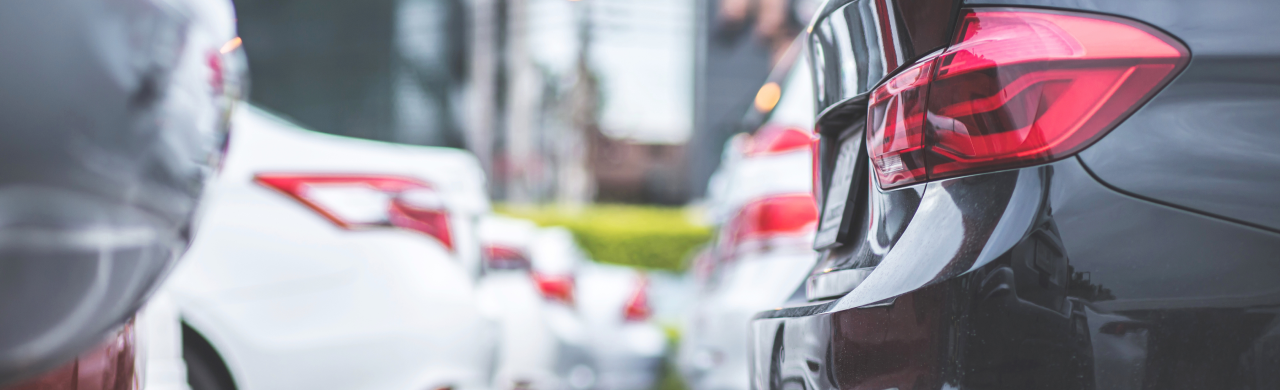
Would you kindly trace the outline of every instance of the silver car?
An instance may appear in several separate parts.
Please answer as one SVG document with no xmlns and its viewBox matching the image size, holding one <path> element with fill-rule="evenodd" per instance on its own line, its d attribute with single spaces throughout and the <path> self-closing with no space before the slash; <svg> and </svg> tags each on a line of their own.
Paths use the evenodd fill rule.
<svg viewBox="0 0 1280 390">
<path fill-rule="evenodd" d="M 205 181 L 215 172 L 227 138 L 227 113 L 244 89 L 240 82 L 245 63 L 238 51 L 232 6 L 229 0 L 41 0 L 0 2 L 0 140 L 0 294 L 0 386 L 43 372 L 100 343 L 126 323 L 189 243 Z"/>
</svg>

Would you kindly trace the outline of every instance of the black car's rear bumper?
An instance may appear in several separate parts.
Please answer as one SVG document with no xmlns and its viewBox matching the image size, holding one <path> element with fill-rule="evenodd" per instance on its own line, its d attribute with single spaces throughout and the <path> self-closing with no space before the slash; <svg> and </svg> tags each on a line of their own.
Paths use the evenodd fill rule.
<svg viewBox="0 0 1280 390">
<path fill-rule="evenodd" d="M 833 301 L 760 313 L 751 325 L 752 385 L 757 389 L 850 389 L 1035 388 L 1058 389 L 1131 388 L 1272 388 L 1280 385 L 1280 321 L 1280 234 L 1126 196 L 1101 184 L 1077 158 L 1047 165 L 929 183 L 908 228 L 866 281 L 846 296 Z"/>
</svg>

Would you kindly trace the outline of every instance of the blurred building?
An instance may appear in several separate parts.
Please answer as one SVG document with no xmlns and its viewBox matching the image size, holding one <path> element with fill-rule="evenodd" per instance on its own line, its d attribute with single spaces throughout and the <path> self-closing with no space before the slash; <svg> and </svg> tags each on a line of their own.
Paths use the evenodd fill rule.
<svg viewBox="0 0 1280 390">
<path fill-rule="evenodd" d="M 593 178 L 597 188 L 595 199 L 605 202 L 641 203 L 676 205 L 684 204 L 689 200 L 686 173 L 685 144 L 671 144 L 639 143 L 604 137 L 599 137 L 594 144 L 590 160 Z"/>
<path fill-rule="evenodd" d="M 578 204 L 594 200 L 678 204 L 702 195 L 707 179 L 718 163 L 724 140 L 743 129 L 739 122 L 776 58 L 799 31 L 818 0 L 235 0 L 242 37 L 250 60 L 252 101 L 319 131 L 387 141 L 466 148 L 477 154 L 489 175 L 492 193 L 498 200 Z"/>
<path fill-rule="evenodd" d="M 463 147 L 463 108 L 468 55 L 466 41 L 466 1 L 460 0 L 235 0 L 240 33 L 250 62 L 252 102 L 292 118 L 313 129 L 331 133 L 388 141 L 427 145 Z"/>
<path fill-rule="evenodd" d="M 693 4 L 687 0 L 652 0 L 640 2 L 625 0 L 475 0 L 473 4 L 471 94 L 467 145 L 490 164 L 495 196 L 509 201 L 581 203 L 594 200 L 636 202 L 682 203 L 686 197 L 682 146 L 692 132 Z"/>
</svg>

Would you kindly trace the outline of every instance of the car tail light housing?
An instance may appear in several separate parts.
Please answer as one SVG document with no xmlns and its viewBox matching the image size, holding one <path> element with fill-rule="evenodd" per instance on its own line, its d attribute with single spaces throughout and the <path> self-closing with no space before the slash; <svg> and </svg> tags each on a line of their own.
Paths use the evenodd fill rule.
<svg viewBox="0 0 1280 390">
<path fill-rule="evenodd" d="M 553 275 L 534 272 L 532 276 L 536 286 L 543 297 L 549 300 L 570 305 L 574 305 L 574 288 L 575 282 L 572 275 Z"/>
<path fill-rule="evenodd" d="M 816 206 L 811 194 L 801 193 L 769 196 L 746 204 L 725 227 L 723 233 L 722 245 L 728 246 L 722 252 L 730 255 L 745 251 L 754 251 L 765 250 L 776 245 L 777 241 L 789 238 L 803 238 L 815 230 L 818 216 Z M 795 241 L 806 249 L 809 243 L 804 239 Z"/>
<path fill-rule="evenodd" d="M 868 103 L 868 150 L 881 187 L 887 189 L 956 176 L 1029 166 L 1059 160 L 1088 147 L 1144 104 L 1186 66 L 1190 55 L 1183 43 L 1143 23 L 1111 16 L 1052 10 L 1004 8 L 976 8 L 962 10 L 954 43 L 941 53 L 924 58 L 885 81 L 871 93 Z"/>
<path fill-rule="evenodd" d="M 626 322 L 640 322 L 648 320 L 652 314 L 652 309 L 648 301 L 648 278 L 641 276 L 635 290 L 625 303 L 623 311 L 623 317 Z"/>
<path fill-rule="evenodd" d="M 807 149 L 811 142 L 811 136 L 805 131 L 798 128 L 773 125 L 766 125 L 749 138 L 744 148 L 744 155 L 749 156 L 757 156 L 793 152 Z"/>
<path fill-rule="evenodd" d="M 487 268 L 492 269 L 512 269 L 527 270 L 532 266 L 528 256 L 524 252 L 514 248 L 498 245 L 485 245 L 482 249 L 483 257 Z"/>
<path fill-rule="evenodd" d="M 213 51 L 209 53 L 208 52 L 206 64 L 210 72 L 209 84 L 215 95 L 223 95 L 225 83 L 224 69 L 222 57 L 222 53 L 217 51 Z"/>
<path fill-rule="evenodd" d="M 925 141 L 924 134 L 925 108 L 929 80 L 933 70 L 933 59 L 913 65 L 889 80 L 871 93 L 868 103 L 868 151 L 880 182 L 889 184 L 910 183 L 924 180 L 926 173 L 924 163 Z"/>
<path fill-rule="evenodd" d="M 745 142 L 743 154 L 748 157 L 797 152 L 806 150 L 810 153 L 813 163 L 812 168 L 813 191 L 815 198 L 820 185 L 819 155 L 820 139 L 816 129 L 810 131 L 795 127 L 768 124 L 762 127 Z"/>
<path fill-rule="evenodd" d="M 255 182 L 278 191 L 301 203 L 343 229 L 354 230 L 385 228 L 399 228 L 422 233 L 435 239 L 448 249 L 453 250 L 453 238 L 449 222 L 449 214 L 441 197 L 429 184 L 413 178 L 384 175 L 337 175 L 315 174 L 262 173 L 255 176 Z"/>
</svg>

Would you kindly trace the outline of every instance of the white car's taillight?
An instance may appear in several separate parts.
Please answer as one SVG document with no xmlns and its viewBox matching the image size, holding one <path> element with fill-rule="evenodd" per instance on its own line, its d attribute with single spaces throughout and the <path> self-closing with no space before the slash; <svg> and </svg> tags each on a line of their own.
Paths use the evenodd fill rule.
<svg viewBox="0 0 1280 390">
<path fill-rule="evenodd" d="M 572 306 L 575 300 L 574 297 L 575 281 L 573 275 L 555 275 L 532 272 L 531 276 L 540 293 L 548 300 L 560 302 Z"/>
<path fill-rule="evenodd" d="M 721 241 L 723 254 L 734 256 L 743 252 L 764 251 L 789 238 L 801 247 L 807 247 L 807 235 L 814 232 L 816 228 L 818 215 L 812 195 L 807 193 L 783 194 L 766 197 L 747 204 L 737 214 L 723 229 Z"/>
<path fill-rule="evenodd" d="M 401 176 L 346 174 L 339 175 L 263 173 L 255 176 L 255 182 L 279 191 L 301 203 L 343 229 L 400 228 L 422 233 L 434 238 L 449 250 L 453 250 L 453 239 L 449 226 L 449 215 L 439 194 L 428 184 L 420 180 Z"/>
<path fill-rule="evenodd" d="M 648 302 L 648 279 L 641 275 L 635 290 L 626 302 L 623 309 L 623 317 L 626 322 L 640 322 L 648 320 L 652 314 L 652 309 Z"/>
<path fill-rule="evenodd" d="M 809 148 L 813 138 L 808 131 L 793 127 L 774 125 L 766 125 L 745 141 L 744 152 L 745 157 L 752 157 L 801 151 Z"/>
<path fill-rule="evenodd" d="M 521 250 L 506 246 L 491 244 L 485 244 L 482 249 L 482 256 L 488 269 L 499 270 L 528 270 L 532 266 L 528 256 Z"/>
</svg>

